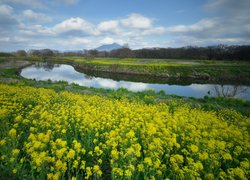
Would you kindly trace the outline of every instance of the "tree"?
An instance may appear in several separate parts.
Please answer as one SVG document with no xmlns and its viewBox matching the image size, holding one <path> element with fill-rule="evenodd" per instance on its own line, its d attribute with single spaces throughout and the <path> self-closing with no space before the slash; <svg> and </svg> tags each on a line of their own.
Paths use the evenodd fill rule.
<svg viewBox="0 0 250 180">
<path fill-rule="evenodd" d="M 13 53 L 4 52 L 0 52 L 0 57 L 13 57 L 14 56 Z"/>
<path fill-rule="evenodd" d="M 42 49 L 41 51 L 40 49 L 41 55 L 41 56 L 46 57 L 50 57 L 54 55 L 54 52 L 52 50 L 48 49 Z"/>
<path fill-rule="evenodd" d="M 32 49 L 28 51 L 28 54 L 31 56 L 40 56 L 40 51 L 38 50 L 34 50 Z"/>
<path fill-rule="evenodd" d="M 129 58 L 134 57 L 134 54 L 132 50 L 128 48 L 121 48 L 119 49 L 113 50 L 110 52 L 110 56 L 113 57 L 125 58 Z"/>
<path fill-rule="evenodd" d="M 85 59 L 89 59 L 87 60 L 93 59 L 98 56 L 98 51 L 94 49 L 87 51 L 86 50 L 84 55 Z"/>
<path fill-rule="evenodd" d="M 89 54 L 94 57 L 96 57 L 98 53 L 98 51 L 94 49 L 93 50 L 89 50 L 88 54 Z"/>
<path fill-rule="evenodd" d="M 15 52 L 16 56 L 21 57 L 26 57 L 27 55 L 26 51 L 24 50 L 18 50 L 17 52 L 16 50 L 16 54 Z"/>
</svg>

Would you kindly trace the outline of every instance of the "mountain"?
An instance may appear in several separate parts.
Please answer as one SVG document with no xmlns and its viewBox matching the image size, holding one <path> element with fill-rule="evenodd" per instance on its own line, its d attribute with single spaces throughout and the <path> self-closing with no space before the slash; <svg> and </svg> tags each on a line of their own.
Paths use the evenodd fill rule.
<svg viewBox="0 0 250 180">
<path fill-rule="evenodd" d="M 116 43 L 112 43 L 114 44 L 109 44 L 103 45 L 97 48 L 96 49 L 96 50 L 101 51 L 108 51 L 108 52 L 113 50 L 122 48 L 122 46 Z"/>
</svg>

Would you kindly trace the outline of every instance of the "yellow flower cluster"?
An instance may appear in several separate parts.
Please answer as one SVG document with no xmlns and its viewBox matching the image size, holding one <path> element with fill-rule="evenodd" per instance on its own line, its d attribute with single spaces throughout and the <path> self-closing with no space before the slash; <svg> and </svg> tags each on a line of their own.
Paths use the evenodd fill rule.
<svg viewBox="0 0 250 180">
<path fill-rule="evenodd" d="M 0 164 L 6 165 L 4 170 L 17 175 L 21 178 L 36 179 L 149 179 L 248 179 L 250 175 L 249 155 L 250 151 L 249 134 L 250 118 L 242 115 L 236 111 L 224 110 L 216 112 L 210 112 L 199 109 L 191 109 L 186 103 L 174 108 L 164 104 L 146 104 L 142 102 L 110 99 L 103 97 L 65 92 L 57 93 L 52 90 L 40 88 L 38 89 L 21 85 L 10 85 L 0 84 Z"/>
</svg>

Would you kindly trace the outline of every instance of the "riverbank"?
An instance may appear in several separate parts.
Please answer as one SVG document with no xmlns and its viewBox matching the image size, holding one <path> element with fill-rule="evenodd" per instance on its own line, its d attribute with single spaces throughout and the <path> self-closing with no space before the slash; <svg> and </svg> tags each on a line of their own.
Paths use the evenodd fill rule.
<svg viewBox="0 0 250 180">
<path fill-rule="evenodd" d="M 41 87 L 54 90 L 58 92 L 63 91 L 78 92 L 76 93 L 95 95 L 99 95 L 108 97 L 112 99 L 121 99 L 125 98 L 131 100 L 141 101 L 147 104 L 163 103 L 167 103 L 178 102 L 177 104 L 181 104 L 185 103 L 189 104 L 194 108 L 201 108 L 205 110 L 214 111 L 220 110 L 225 108 L 235 110 L 245 115 L 250 115 L 250 101 L 230 98 L 216 97 L 212 97 L 206 96 L 202 98 L 183 97 L 174 95 L 167 95 L 164 91 L 156 92 L 152 90 L 137 92 L 132 92 L 123 88 L 116 90 L 97 88 L 80 86 L 76 84 L 69 84 L 64 81 L 55 82 L 49 81 L 37 81 L 24 78 L 18 75 L 22 68 L 35 62 L 36 61 L 27 61 L 24 63 L 15 63 L 11 62 L 11 64 L 16 66 L 10 67 L 5 65 L 4 69 L 2 63 L 0 63 L 0 68 L 2 68 L 0 74 L 0 79 L 2 83 L 8 84 L 12 84 L 25 85 L 35 87 Z"/>
<path fill-rule="evenodd" d="M 202 109 L 208 111 L 212 111 L 217 112 L 224 109 L 229 109 L 233 111 L 237 111 L 243 115 L 250 116 L 250 101 L 232 98 L 218 97 L 212 97 L 206 96 L 202 98 L 185 97 L 173 95 L 169 95 L 162 91 L 158 92 L 151 90 L 135 92 L 130 91 L 124 88 L 121 88 L 117 90 L 98 88 L 80 86 L 76 84 L 69 84 L 65 81 L 53 82 L 49 80 L 47 81 L 39 81 L 27 79 L 17 76 L 14 74 L 10 74 L 16 71 L 13 69 L 8 71 L 9 75 L 8 74 L 9 78 L 0 76 L 0 83 L 12 85 L 17 86 L 28 86 L 32 87 L 41 88 L 51 89 L 57 92 L 61 92 L 66 91 L 75 93 L 79 94 L 96 95 L 106 97 L 110 99 L 126 99 L 132 101 L 142 102 L 146 104 L 156 104 L 163 103 L 168 105 L 173 108 L 181 106 L 184 104 L 188 104 L 190 107 L 195 108 Z"/>
<path fill-rule="evenodd" d="M 71 64 L 79 71 L 88 71 L 92 74 L 98 73 L 102 75 L 105 74 L 116 74 L 120 76 L 135 77 L 140 77 L 139 81 L 143 80 L 142 76 L 151 78 L 156 79 L 167 82 L 176 82 L 181 84 L 193 82 L 194 83 L 229 83 L 236 82 L 240 84 L 250 84 L 250 64 L 247 62 L 243 62 L 235 61 L 231 62 L 227 61 L 218 61 L 196 60 L 172 60 L 150 59 L 126 59 L 128 58 L 120 59 L 98 59 L 90 60 L 75 58 L 66 58 L 66 62 Z"/>
<path fill-rule="evenodd" d="M 95 73 L 113 73 L 126 75 L 139 76 L 144 76 L 162 79 L 165 79 L 166 81 L 185 82 L 222 83 L 220 82 L 228 83 L 237 82 L 241 84 L 250 84 L 250 64 L 245 62 L 230 62 L 212 61 L 182 60 L 169 60 L 137 59 L 108 59 L 86 60 L 74 59 L 73 65 L 77 70 L 81 71 L 91 71 Z"/>
<path fill-rule="evenodd" d="M 92 59 L 87 59 L 76 57 L 53 57 L 47 60 L 37 57 L 27 57 L 22 59 L 23 60 L 31 62 L 37 62 L 62 63 L 71 65 L 78 71 L 84 71 L 91 75 L 97 74 L 102 77 L 114 76 L 115 73 L 120 80 L 125 80 L 132 79 L 139 82 L 144 82 L 152 80 L 154 82 L 161 82 L 166 83 L 166 82 L 183 84 L 198 83 L 204 84 L 209 83 L 223 83 L 249 85 L 250 83 L 250 63 L 243 61 L 231 61 L 185 60 L 152 59 L 138 59 L 124 58 L 120 59 L 116 58 Z M 7 60 L 14 60 L 12 57 Z"/>
</svg>

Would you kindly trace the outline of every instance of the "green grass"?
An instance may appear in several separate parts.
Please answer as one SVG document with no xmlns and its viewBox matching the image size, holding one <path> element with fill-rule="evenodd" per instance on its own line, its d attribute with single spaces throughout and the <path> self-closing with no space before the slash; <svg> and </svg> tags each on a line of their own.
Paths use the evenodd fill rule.
<svg viewBox="0 0 250 180">
<path fill-rule="evenodd" d="M 228 83 L 234 83 L 239 82 L 243 84 L 250 84 L 250 63 L 243 61 L 232 61 L 200 60 L 189 60 L 167 59 L 150 59 L 128 58 L 102 58 L 90 59 L 90 60 L 78 57 L 55 57 L 48 59 L 43 59 L 39 57 L 26 57 L 21 60 L 33 62 L 47 62 L 63 64 L 69 64 L 75 67 L 76 70 L 81 71 L 105 72 L 110 73 L 133 75 L 145 75 L 153 77 L 175 78 L 176 80 L 189 78 L 195 80 L 203 81 L 203 83 L 219 83 L 223 82 Z M 8 60 L 15 60 L 15 58 L 8 58 Z M 7 60 L 2 58 L 1 60 Z"/>
<path fill-rule="evenodd" d="M 249 62 L 239 61 L 233 61 L 205 60 L 197 60 L 169 59 L 157 59 L 129 58 L 98 58 L 90 60 L 84 59 L 85 58 L 73 57 L 67 57 L 63 59 L 65 59 L 77 62 L 80 62 L 92 64 L 105 64 L 109 65 L 112 64 L 131 65 L 154 65 L 159 66 L 157 65 L 174 66 L 197 66 L 201 65 L 205 66 L 210 65 L 222 65 L 226 66 L 232 64 L 238 66 L 244 65 L 248 65 L 249 67 Z"/>
<path fill-rule="evenodd" d="M 70 63 L 76 67 L 80 70 L 87 70 L 107 72 L 115 73 L 132 74 L 139 74 L 144 75 L 166 77 L 181 78 L 185 78 L 202 79 L 207 80 L 204 82 L 218 82 L 221 80 L 237 81 L 240 80 L 245 84 L 250 84 L 250 63 L 246 62 L 234 61 L 222 61 L 194 60 L 190 60 L 156 59 L 145 59 L 125 58 L 121 59 L 115 58 L 108 58 L 88 60 L 81 58 L 68 57 L 64 59 L 66 63 Z"/>
<path fill-rule="evenodd" d="M 9 69 L 1 69 L 0 73 L 0 77 L 5 78 L 18 78 L 19 80 L 20 76 L 18 74 L 18 69 L 16 68 L 11 68 Z"/>
</svg>

